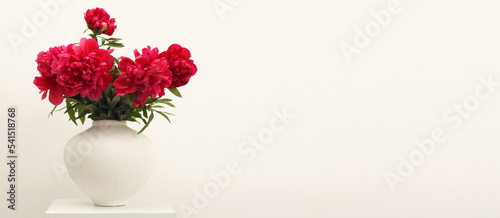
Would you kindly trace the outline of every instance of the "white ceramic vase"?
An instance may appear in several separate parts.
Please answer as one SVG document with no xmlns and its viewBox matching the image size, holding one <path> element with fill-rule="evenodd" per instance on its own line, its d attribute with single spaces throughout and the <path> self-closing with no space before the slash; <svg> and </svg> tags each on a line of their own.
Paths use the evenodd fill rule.
<svg viewBox="0 0 500 218">
<path fill-rule="evenodd" d="M 69 140 L 64 151 L 64 158 L 69 174 L 77 186 L 98 206 L 119 206 L 127 204 L 128 200 L 144 186 L 153 171 L 156 159 L 156 151 L 155 147 L 150 139 L 142 133 L 138 135 L 136 131 L 128 127 L 126 121 L 104 120 L 93 121 L 92 127 L 78 134 Z"/>
</svg>

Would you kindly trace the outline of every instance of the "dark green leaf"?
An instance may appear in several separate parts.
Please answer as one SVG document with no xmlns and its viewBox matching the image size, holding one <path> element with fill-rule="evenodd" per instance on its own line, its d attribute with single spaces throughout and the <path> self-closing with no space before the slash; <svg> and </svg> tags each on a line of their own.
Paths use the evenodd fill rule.
<svg viewBox="0 0 500 218">
<path fill-rule="evenodd" d="M 125 102 L 123 103 L 127 105 L 132 105 L 134 102 L 136 98 L 136 94 L 134 93 L 130 93 L 132 94 L 127 94 L 123 96 L 125 97 L 121 99 Z"/>
<path fill-rule="evenodd" d="M 150 104 L 156 102 L 157 99 L 153 99 L 152 97 L 148 97 L 147 102 L 146 100 L 146 104 Z"/>
<path fill-rule="evenodd" d="M 148 118 L 147 110 L 145 106 L 143 109 L 143 116 L 146 118 Z"/>
<path fill-rule="evenodd" d="M 154 117 L 154 113 L 152 112 L 149 117 L 149 119 L 142 129 L 136 134 L 138 134 L 142 133 L 149 125 L 153 119 Z"/>
<path fill-rule="evenodd" d="M 120 103 L 121 98 L 117 96 L 113 97 L 113 98 L 110 104 L 110 108 L 116 107 L 115 106 L 119 101 Z"/>
<path fill-rule="evenodd" d="M 171 88 L 173 89 L 168 89 L 170 92 L 176 96 L 181 98 L 182 97 L 180 92 L 179 92 L 177 88 Z"/>
<path fill-rule="evenodd" d="M 131 111 L 129 114 L 131 117 L 142 118 L 141 114 L 138 112 L 134 110 L 135 111 Z"/>
<path fill-rule="evenodd" d="M 99 35 L 106 31 L 107 29 L 107 27 L 106 27 L 102 29 L 101 29 L 95 33 L 95 35 Z"/>
<path fill-rule="evenodd" d="M 82 101 L 73 97 L 69 98 L 67 98 L 67 102 L 68 101 L 72 103 L 75 103 L 84 104 L 86 103 Z"/>
<path fill-rule="evenodd" d="M 163 111 L 163 113 L 173 116 L 174 116 L 176 115 L 168 112 Z"/>
<path fill-rule="evenodd" d="M 94 112 L 99 110 L 96 105 L 92 104 L 90 104 L 86 106 L 82 109 L 85 110 L 86 110 L 90 112 L 90 113 L 94 113 Z"/>
<path fill-rule="evenodd" d="M 75 123 L 75 125 L 78 125 L 76 121 L 75 112 L 72 105 L 71 105 L 69 100 L 67 100 L 66 103 L 67 110 L 65 111 L 67 112 L 69 116 L 71 121 Z"/>
<path fill-rule="evenodd" d="M 156 102 L 159 103 L 167 103 L 172 101 L 172 99 L 164 98 L 162 99 L 157 99 Z"/>
<path fill-rule="evenodd" d="M 80 121 L 82 124 L 82 126 L 85 122 L 85 115 L 88 114 L 84 112 L 83 107 L 85 107 L 81 104 L 80 103 L 77 107 L 78 115 L 77 119 L 80 119 Z"/>
<path fill-rule="evenodd" d="M 171 123 L 170 119 L 169 118 L 165 113 L 161 111 L 153 110 L 154 111 L 158 113 L 168 120 L 169 123 Z"/>
<path fill-rule="evenodd" d="M 59 105 L 55 105 L 52 110 L 49 114 L 49 118 L 52 114 L 53 116 L 53 113 L 56 109 L 58 106 Z"/>
<path fill-rule="evenodd" d="M 124 47 L 124 44 L 120 43 L 113 42 L 109 42 L 105 44 L 105 45 L 113 47 L 121 48 Z"/>
</svg>

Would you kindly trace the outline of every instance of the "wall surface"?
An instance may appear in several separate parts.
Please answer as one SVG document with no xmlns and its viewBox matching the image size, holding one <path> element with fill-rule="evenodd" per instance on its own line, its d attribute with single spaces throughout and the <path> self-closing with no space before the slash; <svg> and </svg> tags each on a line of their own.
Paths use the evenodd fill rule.
<svg viewBox="0 0 500 218">
<path fill-rule="evenodd" d="M 24 0 L 0 2 L 0 119 L 0 140 L 7 141 L 7 109 L 14 105 L 17 109 L 16 211 L 9 209 L 8 152 L 6 143 L 0 144 L 0 217 L 17 218 L 41 218 L 54 198 L 85 198 L 64 170 L 62 153 L 65 143 L 74 135 L 88 128 L 90 124 L 75 126 L 62 111 L 48 118 L 52 106 L 48 100 L 42 100 L 32 80 L 38 75 L 35 60 L 38 53 L 54 46 L 78 42 L 85 27 L 83 14 L 88 8 L 103 7 L 116 19 L 118 27 L 113 36 L 123 38 L 126 47 L 113 51 L 114 56 L 133 56 L 133 51 L 150 45 L 164 51 L 174 42 L 189 48 L 199 70 L 187 86 L 180 88 L 184 98 L 174 100 L 172 123 L 157 117 L 145 133 L 157 144 L 159 159 L 151 179 L 135 198 L 164 199 L 183 217 L 226 218 L 317 217 L 500 217 L 500 87 L 500 3 L 492 0 L 461 1 L 397 0 L 306 1 L 292 0 L 246 0 L 120 1 Z M 222 182 L 216 179 L 226 174 L 231 176 Z"/>
</svg>

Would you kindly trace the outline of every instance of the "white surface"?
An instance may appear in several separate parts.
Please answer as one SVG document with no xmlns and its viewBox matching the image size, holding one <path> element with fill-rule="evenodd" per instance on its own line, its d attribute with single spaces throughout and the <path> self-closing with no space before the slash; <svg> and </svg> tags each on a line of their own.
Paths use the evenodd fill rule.
<svg viewBox="0 0 500 218">
<path fill-rule="evenodd" d="M 114 206 L 127 204 L 128 200 L 142 188 L 146 183 L 155 167 L 156 157 L 156 150 L 155 146 L 148 137 L 143 134 L 136 135 L 138 132 L 128 127 L 125 121 L 101 120 L 92 122 L 92 127 L 76 135 L 69 140 L 65 147 L 64 152 L 65 163 L 69 173 L 74 182 L 85 194 L 91 198 L 96 205 L 105 206 Z"/>
<path fill-rule="evenodd" d="M 370 12 L 388 8 L 389 0 L 201 0 L 134 1 L 60 0 L 59 11 L 15 52 L 6 36 L 9 32 L 21 34 L 24 17 L 30 19 L 42 10 L 38 0 L 0 1 L 0 26 L 0 120 L 5 120 L 5 107 L 16 104 L 19 111 L 19 200 L 16 212 L 0 207 L 0 217 L 17 218 L 41 218 L 54 198 L 84 198 L 67 173 L 59 168 L 64 163 L 62 152 L 68 139 L 91 125 L 74 126 L 62 112 L 46 118 L 53 106 L 47 100 L 41 101 L 39 91 L 32 83 L 37 73 L 35 60 L 37 53 L 52 46 L 78 42 L 85 27 L 83 13 L 87 8 L 104 7 L 116 20 L 115 36 L 124 39 L 125 48 L 116 49 L 112 55 L 133 57 L 133 51 L 150 45 L 164 51 L 174 42 L 190 49 L 199 70 L 187 86 L 179 88 L 183 98 L 174 98 L 172 125 L 158 115 L 145 132 L 158 147 L 158 162 L 151 178 L 135 198 L 157 198 L 165 200 L 183 217 L 179 209 L 183 204 L 192 207 L 196 194 L 215 183 L 210 172 L 219 173 L 239 163 L 229 182 L 212 195 L 190 218 L 357 218 L 361 217 L 378 218 L 499 218 L 500 207 L 500 86 L 492 93 L 454 130 L 453 123 L 443 121 L 443 114 L 474 94 L 480 83 L 477 78 L 492 75 L 495 81 L 500 81 L 500 0 L 459 1 L 455 0 L 400 0 L 403 9 L 360 53 L 352 56 L 352 63 L 348 64 L 339 47 L 341 42 L 353 43 L 357 28 L 363 29 L 373 18 Z M 387 171 L 396 172 L 400 164 L 399 155 L 406 159 L 418 147 L 413 141 L 429 138 L 434 129 L 439 127 L 446 131 L 447 137 L 423 163 L 392 192 L 383 175 Z M 248 143 L 248 138 L 268 133 L 270 123 L 276 116 L 273 110 L 284 111 L 297 115 L 264 146 L 258 149 Z M 0 145 L 0 191 L 6 189 L 5 145 Z M 218 2 L 234 4 L 221 21 L 212 3 Z M 6 123 L 0 123 L 0 141 L 5 142 Z M 242 143 L 247 154 L 239 152 Z M 276 125 L 285 125 L 279 119 Z"/>
<path fill-rule="evenodd" d="M 127 206 L 111 207 L 103 207 L 95 206 L 90 200 L 84 199 L 55 199 L 45 213 L 45 218 L 139 218 L 176 218 L 176 212 L 163 201 L 161 200 L 132 200 Z"/>
</svg>

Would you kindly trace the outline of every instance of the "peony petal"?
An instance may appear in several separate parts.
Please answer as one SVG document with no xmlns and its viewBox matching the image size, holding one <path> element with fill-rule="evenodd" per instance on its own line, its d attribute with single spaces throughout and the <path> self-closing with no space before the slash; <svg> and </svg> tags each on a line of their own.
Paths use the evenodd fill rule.
<svg viewBox="0 0 500 218">
<path fill-rule="evenodd" d="M 123 76 L 118 77 L 113 83 L 113 84 L 118 91 L 118 89 L 120 90 L 128 89 L 132 84 L 132 80 L 127 77 L 122 75 Z M 122 93 L 121 91 L 119 92 Z"/>
<path fill-rule="evenodd" d="M 190 51 L 186 48 L 182 48 L 180 54 L 182 56 L 186 58 L 187 59 L 189 59 L 191 56 Z"/>
<path fill-rule="evenodd" d="M 99 50 L 99 46 L 96 40 L 92 39 L 87 39 L 84 46 L 85 54 L 89 55 L 89 54 L 93 53 L 97 53 Z"/>
<path fill-rule="evenodd" d="M 124 56 L 120 57 L 120 60 L 118 64 L 118 69 L 123 72 L 125 72 L 127 71 L 127 67 L 132 66 L 130 67 L 135 66 L 136 66 L 136 63 L 131 59 L 127 57 L 122 57 Z"/>
<path fill-rule="evenodd" d="M 153 72 L 164 72 L 168 71 L 168 63 L 166 59 L 164 58 L 160 59 L 157 59 L 151 63 L 150 67 L 150 71 Z"/>
<path fill-rule="evenodd" d="M 136 58 L 139 56 L 140 56 L 140 54 L 136 48 L 133 52 L 134 52 L 135 59 Z"/>
<path fill-rule="evenodd" d="M 171 44 L 167 50 L 167 53 L 170 53 L 180 49 L 181 48 L 183 48 L 178 44 L 172 44 L 172 46 Z"/>
<path fill-rule="evenodd" d="M 189 60 L 189 65 L 191 68 L 192 72 L 191 76 L 195 75 L 197 71 L 197 67 L 192 60 Z"/>
<path fill-rule="evenodd" d="M 62 87 L 58 86 L 54 86 L 50 91 L 49 96 L 49 100 L 52 104 L 57 105 L 61 104 L 63 100 L 63 96 Z"/>
<path fill-rule="evenodd" d="M 137 97 L 135 101 L 132 106 L 133 107 L 138 107 L 136 106 L 140 105 L 144 106 L 149 96 L 149 94 L 145 92 L 137 92 Z"/>
</svg>

